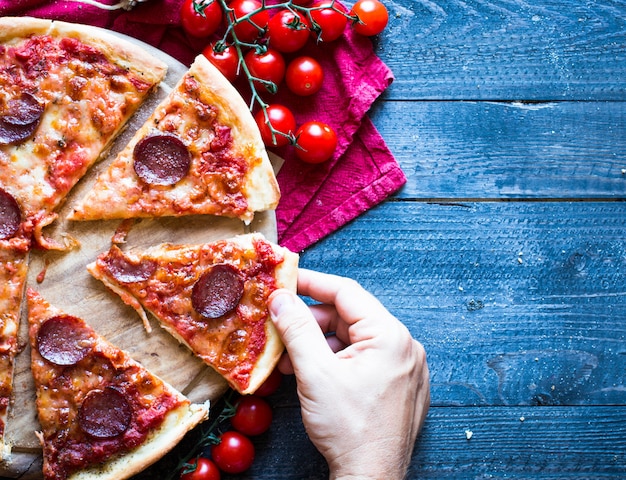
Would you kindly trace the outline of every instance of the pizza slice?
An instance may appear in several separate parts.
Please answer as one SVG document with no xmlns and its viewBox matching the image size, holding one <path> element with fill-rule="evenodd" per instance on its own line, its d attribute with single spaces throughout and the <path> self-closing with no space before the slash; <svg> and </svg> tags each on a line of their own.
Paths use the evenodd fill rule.
<svg viewBox="0 0 626 480">
<path fill-rule="evenodd" d="M 145 217 L 178 216 L 194 214 L 207 214 L 238 218 L 249 224 L 256 212 L 275 208 L 279 199 L 279 188 L 256 124 L 247 106 L 237 91 L 205 57 L 200 55 L 163 102 L 106 170 L 100 174 L 92 189 L 72 209 L 69 218 L 75 220 L 88 220 Z"/>
<path fill-rule="evenodd" d="M 15 357 L 18 351 L 18 332 L 21 304 L 27 272 L 28 252 L 0 245 L 0 460 L 5 459 L 10 452 L 10 446 L 4 442 L 8 413 L 13 389 L 13 377 Z"/>
<path fill-rule="evenodd" d="M 55 21 L 23 17 L 1 17 L 0 22 L 0 187 L 19 208 L 19 227 L 13 234 L 16 238 L 35 239 L 42 246 L 49 248 L 64 248 L 42 237 L 42 228 L 56 220 L 55 211 L 63 202 L 70 190 L 109 146 L 132 115 L 166 74 L 166 65 L 132 43 L 97 28 Z"/>
<path fill-rule="evenodd" d="M 43 450 L 43 472 L 45 480 L 111 479 L 120 480 L 128 478 L 149 466 L 177 444 L 188 431 L 208 416 L 208 406 L 191 404 L 187 398 L 133 360 L 127 354 L 98 335 L 84 320 L 68 314 L 51 305 L 30 287 L 27 291 L 31 364 L 36 390 L 36 404 L 41 430 L 38 434 Z"/>
<path fill-rule="evenodd" d="M 273 370 L 283 350 L 283 345 L 269 317 L 267 302 L 269 295 L 278 288 L 288 288 L 296 291 L 298 255 L 265 239 L 259 232 L 199 245 L 179 245 L 165 244 L 149 248 L 140 252 L 124 252 L 115 245 L 87 267 L 88 271 L 121 297 L 124 302 L 133 307 L 147 324 L 146 311 L 152 313 L 166 330 L 225 378 L 232 387 L 242 393 L 253 393 Z"/>
</svg>

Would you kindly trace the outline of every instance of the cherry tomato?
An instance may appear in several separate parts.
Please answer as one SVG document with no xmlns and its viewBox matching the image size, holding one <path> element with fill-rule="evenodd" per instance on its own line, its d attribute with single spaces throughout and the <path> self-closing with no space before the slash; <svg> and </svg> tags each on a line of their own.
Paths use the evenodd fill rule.
<svg viewBox="0 0 626 480">
<path fill-rule="evenodd" d="M 293 93 L 302 96 L 306 96 L 311 95 L 319 91 L 323 84 L 324 74 L 322 67 L 316 60 L 311 57 L 305 56 L 295 58 L 290 62 L 286 70 L 285 80 L 288 87 Z"/>
<path fill-rule="evenodd" d="M 279 51 L 287 53 L 296 51 L 302 48 L 306 43 L 309 37 L 310 32 L 308 20 L 300 13 L 284 9 L 275 14 L 269 21 L 268 26 L 268 36 L 270 46 Z"/>
<path fill-rule="evenodd" d="M 198 457 L 197 462 L 196 469 L 192 472 L 187 473 L 180 476 L 180 480 L 220 480 L 221 476 L 220 471 L 216 464 L 208 458 L 204 457 Z"/>
<path fill-rule="evenodd" d="M 333 3 L 327 0 L 323 0 L 317 2 L 312 5 L 310 13 L 314 22 L 320 29 L 319 33 L 314 33 L 320 41 L 330 42 L 339 38 L 343 33 L 347 24 L 347 17 L 343 14 L 347 14 L 347 9 L 337 2 Z"/>
<path fill-rule="evenodd" d="M 232 28 L 239 41 L 250 43 L 260 36 L 267 25 L 269 20 L 269 11 L 265 9 L 254 14 L 249 18 L 238 23 Z M 234 0 L 228 5 L 234 10 L 228 14 L 233 22 L 246 16 L 262 8 L 263 4 L 258 0 Z"/>
<path fill-rule="evenodd" d="M 215 49 L 215 44 L 212 43 L 205 47 L 202 53 L 230 82 L 234 82 L 238 75 L 238 66 L 239 60 L 237 52 L 234 46 L 229 45 L 222 51 L 218 53 Z"/>
<path fill-rule="evenodd" d="M 254 446 L 248 437 L 236 431 L 226 431 L 220 437 L 220 443 L 212 447 L 211 453 L 213 460 L 220 470 L 226 473 L 233 474 L 242 473 L 252 465 L 255 454 Z"/>
<path fill-rule="evenodd" d="M 220 4 L 215 0 L 205 6 L 200 6 L 197 4 L 198 0 L 185 0 L 181 6 L 181 23 L 184 30 L 190 35 L 196 37 L 205 37 L 209 36 L 215 32 L 221 24 L 223 19 L 222 10 Z"/>
<path fill-rule="evenodd" d="M 358 0 L 353 6 L 350 14 L 358 17 L 359 21 L 353 24 L 353 29 L 361 35 L 370 36 L 376 35 L 382 32 L 386 26 L 389 18 L 387 9 L 384 4 L 377 0 Z"/>
<path fill-rule="evenodd" d="M 261 109 L 255 116 L 255 120 L 260 131 L 264 144 L 268 146 L 278 147 L 290 144 L 290 138 L 286 135 L 294 135 L 296 128 L 296 121 L 292 112 L 285 106 L 277 104 L 269 104 L 266 108 L 268 119 L 272 127 L 277 132 L 285 134 L 275 133 L 273 139 L 271 128 L 267 125 L 264 113 Z"/>
<path fill-rule="evenodd" d="M 231 420 L 231 424 L 236 430 L 245 435 L 252 436 L 260 435 L 268 430 L 271 425 L 273 415 L 271 406 L 263 398 L 253 395 L 241 397 L 237 404 L 235 413 Z"/>
<path fill-rule="evenodd" d="M 276 367 L 260 387 L 255 391 L 255 395 L 263 397 L 269 396 L 277 391 L 282 381 L 282 374 Z"/>
<path fill-rule="evenodd" d="M 298 158 L 307 163 L 321 163 L 331 158 L 337 146 L 337 136 L 333 129 L 328 125 L 322 122 L 316 121 L 310 121 L 303 124 L 296 132 L 297 142 L 300 148 L 296 148 L 295 151 Z"/>
<path fill-rule="evenodd" d="M 273 82 L 276 88 L 281 83 L 284 77 L 286 68 L 285 61 L 281 53 L 269 47 L 265 53 L 258 54 L 256 50 L 251 50 L 244 56 L 244 60 L 252 76 L 265 81 Z M 275 88 L 269 85 L 257 81 L 257 87 L 265 87 L 269 92 L 275 93 Z"/>
</svg>

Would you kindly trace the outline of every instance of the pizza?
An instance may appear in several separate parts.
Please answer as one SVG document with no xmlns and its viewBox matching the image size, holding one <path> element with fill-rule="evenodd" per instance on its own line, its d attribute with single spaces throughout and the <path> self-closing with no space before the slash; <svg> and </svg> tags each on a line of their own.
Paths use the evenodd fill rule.
<svg viewBox="0 0 626 480">
<path fill-rule="evenodd" d="M 265 239 L 259 232 L 203 244 L 184 245 L 162 244 L 140 251 L 123 252 L 116 244 L 87 266 L 88 271 L 135 309 L 147 325 L 148 321 L 145 311 L 150 312 L 166 330 L 226 379 L 231 387 L 244 394 L 253 393 L 273 370 L 283 349 L 283 345 L 269 317 L 267 301 L 271 293 L 280 287 L 296 290 L 298 255 Z"/>
<path fill-rule="evenodd" d="M 70 315 L 51 305 L 36 291 L 30 288 L 27 290 L 31 367 L 35 381 L 37 411 L 41 429 L 39 436 L 43 449 L 43 473 L 46 480 L 110 479 L 123 480 L 139 472 L 164 455 L 189 431 L 208 416 L 208 406 L 193 404 L 179 392 L 135 361 L 127 354 L 97 334 L 83 319 Z"/>
<path fill-rule="evenodd" d="M 246 104 L 235 88 L 203 55 L 199 55 L 186 73 L 126 146 L 99 177 L 88 193 L 73 206 L 69 218 L 73 220 L 92 220 L 122 218 L 175 216 L 206 214 L 238 218 L 249 224 L 256 212 L 275 208 L 280 196 L 277 182 L 256 124 Z"/>
<path fill-rule="evenodd" d="M 0 246 L 0 461 L 10 455 L 10 447 L 4 443 L 5 428 L 7 423 L 8 411 L 12 393 L 14 364 L 15 357 L 18 352 L 18 328 L 21 304 L 24 288 L 26 281 L 28 252 L 23 250 L 17 250 Z"/>
<path fill-rule="evenodd" d="M 29 338 L 20 344 L 18 330 L 24 293 L 33 257 L 40 260 L 50 250 L 69 250 L 80 242 L 62 231 L 60 239 L 48 237 L 48 226 L 78 226 L 64 220 L 95 220 L 199 216 L 219 216 L 249 224 L 257 212 L 275 209 L 281 194 L 254 119 L 239 92 L 201 55 L 156 109 L 143 110 L 148 121 L 134 121 L 128 145 L 119 145 L 117 156 L 108 154 L 115 140 L 165 77 L 167 65 L 134 43 L 95 27 L 24 17 L 2 17 L 0 21 L 0 282 L 0 460 L 11 465 L 10 445 L 4 442 L 12 397 L 14 368 L 30 353 L 29 367 L 35 382 L 40 433 L 26 449 L 35 452 L 35 440 L 43 447 L 45 479 L 127 478 L 145 468 L 174 446 L 184 433 L 206 417 L 207 407 L 192 405 L 188 399 L 96 333 L 85 321 L 48 304 L 34 289 L 27 289 Z M 113 246 L 94 265 L 110 261 L 101 280 L 120 294 L 140 311 L 146 324 L 150 325 L 143 309 L 152 311 L 168 330 L 242 393 L 253 392 L 271 371 L 284 347 L 267 316 L 266 301 L 272 290 L 284 286 L 294 289 L 298 256 L 253 234 L 202 246 L 159 245 L 142 254 L 155 256 L 140 267 L 135 253 L 122 252 L 115 241 L 126 232 L 125 222 L 112 239 Z M 226 294 L 217 303 L 234 303 L 231 287 L 242 284 L 243 294 L 218 320 L 205 311 L 192 311 L 185 322 L 166 323 L 181 312 L 168 312 L 148 303 L 140 308 L 134 289 L 143 268 L 177 275 L 166 264 L 180 255 L 196 256 L 197 263 L 186 266 L 202 277 L 205 287 L 190 287 L 193 292 L 225 280 Z M 194 302 L 184 298 L 188 284 L 174 282 L 182 305 L 191 308 L 204 297 L 196 292 Z M 102 158 L 107 160 L 97 178 L 92 166 Z M 78 182 L 87 195 L 74 194 Z M 35 281 L 44 281 L 44 270 Z M 150 284 L 158 287 L 157 276 Z M 118 405 L 111 412 L 104 407 Z"/>
<path fill-rule="evenodd" d="M 67 248 L 66 244 L 58 244 L 43 236 L 42 229 L 57 218 L 55 210 L 62 204 L 69 192 L 108 147 L 132 115 L 163 78 L 167 68 L 165 64 L 131 43 L 92 27 L 26 17 L 2 17 L 0 21 L 0 210 L 7 204 L 12 214 L 1 214 L 0 239 L 14 239 L 14 243 L 36 241 L 37 245 L 46 248 Z"/>
</svg>

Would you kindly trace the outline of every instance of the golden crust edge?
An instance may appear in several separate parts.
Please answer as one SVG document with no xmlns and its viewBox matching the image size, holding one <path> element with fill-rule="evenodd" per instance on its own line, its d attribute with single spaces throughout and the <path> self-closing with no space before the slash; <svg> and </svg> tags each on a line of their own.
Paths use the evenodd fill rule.
<svg viewBox="0 0 626 480">
<path fill-rule="evenodd" d="M 35 34 L 44 34 L 48 33 L 53 22 L 50 20 L 31 17 L 0 17 L 0 41 L 3 42 L 15 38 L 23 38 Z"/>
<path fill-rule="evenodd" d="M 237 132 L 233 137 L 244 155 L 259 158 L 262 163 L 254 166 L 247 180 L 246 190 L 249 210 L 253 212 L 266 210 L 275 208 L 280 198 L 280 190 L 273 169 L 256 123 L 247 105 L 237 90 L 205 56 L 199 54 L 192 64 L 188 73 L 197 78 L 211 90 L 212 101 L 219 106 L 220 116 L 220 122 L 229 126 Z"/>
<path fill-rule="evenodd" d="M 271 319 L 266 322 L 266 337 L 268 341 L 263 352 L 251 374 L 249 385 L 241 394 L 252 394 L 261 386 L 276 366 L 284 350 L 284 345 Z M 276 270 L 276 279 L 278 288 L 284 288 L 297 293 L 297 275 L 299 259 L 299 255 L 283 247 L 278 246 L 281 252 L 284 256 L 284 260 Z"/>
</svg>

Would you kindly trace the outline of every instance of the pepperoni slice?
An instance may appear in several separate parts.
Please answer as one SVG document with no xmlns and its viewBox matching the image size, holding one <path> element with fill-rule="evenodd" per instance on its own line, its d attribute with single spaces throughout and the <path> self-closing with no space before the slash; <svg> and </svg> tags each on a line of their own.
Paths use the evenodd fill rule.
<svg viewBox="0 0 626 480">
<path fill-rule="evenodd" d="M 21 211 L 19 206 L 14 197 L 4 190 L 0 188 L 0 240 L 11 238 L 17 233 L 21 223 Z"/>
<path fill-rule="evenodd" d="M 206 318 L 213 319 L 217 318 L 233 310 L 238 304 L 243 295 L 244 287 L 244 281 L 235 268 L 226 264 L 220 264 L 214 266 L 200 277 L 193 287 L 192 292 L 192 306 L 199 314 Z"/>
<path fill-rule="evenodd" d="M 41 356 L 45 359 L 57 365 L 64 366 L 69 366 L 77 363 L 86 356 L 93 349 L 93 335 L 91 331 L 85 327 L 81 320 L 70 315 L 58 315 L 47 320 L 41 325 L 37 339 L 37 348 Z"/>
<path fill-rule="evenodd" d="M 22 93 L 21 97 L 17 99 L 12 99 L 7 102 L 7 107 L 2 118 L 4 122 L 14 125 L 29 125 L 39 121 L 44 110 L 43 106 L 39 102 L 35 97 L 28 93 Z"/>
<path fill-rule="evenodd" d="M 191 156 L 185 144 L 176 136 L 169 134 L 158 134 L 145 137 L 135 145 L 133 156 L 135 173 L 146 183 L 152 185 L 170 186 L 175 184 L 187 175 L 191 164 Z"/>
<path fill-rule="evenodd" d="M 8 100 L 5 111 L 0 116 L 0 144 L 12 144 L 20 142 L 28 138 L 34 133 L 38 126 L 44 110 L 43 106 L 38 102 L 36 98 L 27 93 L 23 93 L 20 98 Z"/>
<path fill-rule="evenodd" d="M 31 124 L 23 125 L 18 125 L 7 122 L 4 119 L 0 118 L 0 145 L 6 145 L 18 143 L 30 137 L 35 131 L 38 125 L 38 121 Z"/>
<path fill-rule="evenodd" d="M 132 408 L 124 394 L 112 387 L 107 387 L 102 390 L 98 389 L 90 391 L 85 398 L 79 410 L 78 417 L 79 425 L 82 430 L 89 435 L 101 439 L 113 438 L 125 432 L 128 428 L 132 419 Z"/>
<path fill-rule="evenodd" d="M 157 265 L 154 261 L 130 262 L 119 249 L 113 247 L 105 259 L 105 264 L 108 271 L 115 279 L 121 283 L 130 283 L 144 281 L 151 277 L 156 270 Z"/>
</svg>

